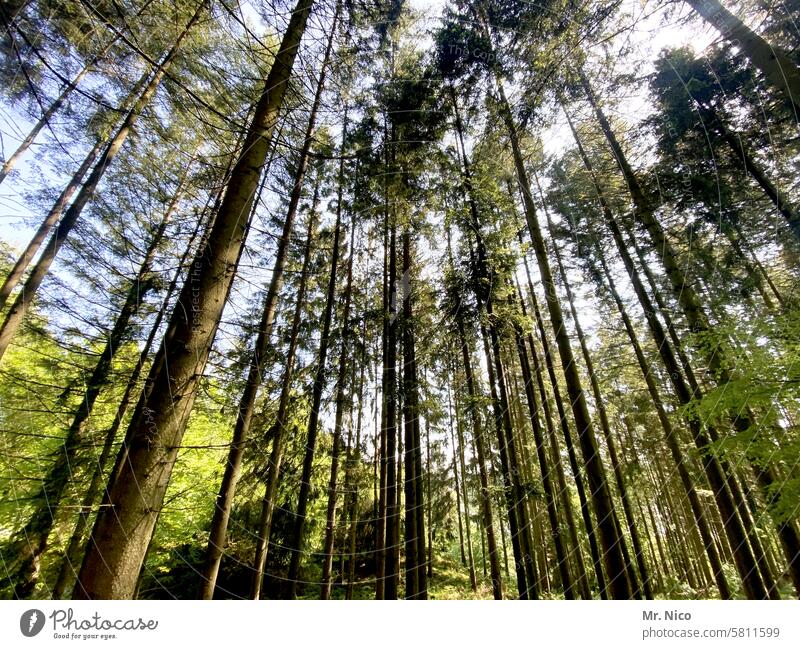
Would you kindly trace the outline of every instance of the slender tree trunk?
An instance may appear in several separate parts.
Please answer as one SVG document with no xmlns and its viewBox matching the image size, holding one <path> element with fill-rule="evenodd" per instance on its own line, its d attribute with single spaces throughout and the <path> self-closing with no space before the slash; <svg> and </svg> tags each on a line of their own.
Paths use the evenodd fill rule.
<svg viewBox="0 0 800 649">
<path fill-rule="evenodd" d="M 43 241 L 58 222 L 64 210 L 86 174 L 98 156 L 104 144 L 103 140 L 98 139 L 54 204 L 11 270 L 0 289 L 0 310 L 4 307 L 9 297 L 18 285 L 27 269 L 39 250 Z"/>
<path fill-rule="evenodd" d="M 618 491 L 622 505 L 635 555 L 645 597 L 654 600 L 654 595 L 648 569 L 644 560 L 644 554 L 629 497 L 627 488 L 612 435 L 604 400 L 585 338 L 560 250 L 558 245 L 553 245 L 560 276 L 566 292 L 567 299 L 592 390 L 601 426 L 601 430 L 607 445 Z M 551 238 L 555 240 L 554 228 L 550 216 L 544 203 L 544 197 L 537 177 L 534 171 L 534 179 L 541 198 L 547 221 L 548 228 Z M 633 566 L 629 563 L 628 572 L 634 597 L 641 598 L 641 592 Z"/>
<path fill-rule="evenodd" d="M 566 444 L 568 458 L 578 494 L 581 514 L 589 543 L 590 552 L 601 598 L 607 599 L 607 589 L 600 556 L 582 477 L 580 473 L 569 424 L 557 378 L 554 363 L 541 312 L 534 289 L 527 258 L 523 254 L 523 261 L 527 278 L 529 296 L 532 304 L 534 317 L 541 341 L 544 359 L 554 396 L 561 430 Z M 559 446 L 552 426 L 549 431 L 557 470 L 557 478 L 573 544 L 584 598 L 591 598 L 579 540 L 573 516 L 563 468 L 561 464 Z M 540 365 L 532 338 L 529 335 L 529 343 L 536 367 L 540 391 L 544 404 L 548 409 L 546 394 Z"/>
<path fill-rule="evenodd" d="M 545 328 L 544 322 L 531 279 L 526 257 L 523 256 L 528 282 L 529 295 L 533 306 L 533 312 L 542 344 L 545 363 L 555 399 L 560 425 L 566 446 L 567 454 L 579 498 L 580 510 L 589 543 L 591 557 L 601 599 L 608 599 L 608 591 L 594 527 L 591 516 L 586 490 L 580 470 L 574 443 L 557 378 L 553 359 Z M 573 528 L 571 532 L 578 560 L 582 565 L 582 560 L 577 533 Z M 569 493 L 564 488 L 563 492 L 565 507 L 569 505 Z M 554 453 L 557 453 L 558 444 L 554 444 Z"/>
<path fill-rule="evenodd" d="M 26 313 L 60 249 L 79 218 L 84 208 L 94 194 L 105 172 L 126 140 L 129 134 L 158 88 L 162 79 L 175 57 L 182 42 L 205 11 L 205 0 L 200 5 L 167 54 L 154 71 L 150 80 L 113 137 L 106 146 L 88 177 L 70 206 L 64 214 L 52 235 L 43 253 L 31 272 L 16 300 L 8 312 L 0 329 L 0 360 L 22 322 Z"/>
<path fill-rule="evenodd" d="M 416 500 L 417 502 L 414 454 L 414 437 L 413 424 L 411 419 L 414 415 L 409 413 L 409 399 L 406 391 L 410 389 L 411 380 L 408 374 L 404 349 L 403 375 L 402 379 L 403 399 L 403 420 L 404 442 L 403 463 L 405 470 L 405 479 L 403 483 L 403 490 L 405 502 L 404 537 L 404 543 L 405 561 L 404 565 L 405 579 L 405 599 L 416 599 L 419 591 L 417 562 L 418 556 L 417 546 L 419 541 L 417 529 Z"/>
<path fill-rule="evenodd" d="M 46 126 L 50 129 L 50 122 L 55 114 L 61 109 L 72 93 L 92 69 L 99 60 L 103 59 L 117 40 L 116 36 L 108 41 L 101 49 L 80 71 L 69 83 L 65 84 L 57 98 L 51 103 L 20 144 L 13 154 L 6 159 L 0 171 L 0 185 L 16 166 L 20 159 L 27 151 L 33 143 L 38 135 Z M 146 5 L 151 4 L 147 1 Z"/>
<path fill-rule="evenodd" d="M 470 571 L 470 580 L 473 591 L 477 591 L 477 580 L 472 540 L 470 508 L 469 507 L 469 494 L 467 484 L 467 474 L 464 447 L 464 438 L 462 408 L 461 403 L 459 399 L 458 390 L 454 390 L 454 401 L 458 449 L 457 457 L 460 470 L 462 493 L 462 498 L 464 505 L 464 511 L 468 567 Z M 455 379 L 455 367 L 453 370 L 453 379 Z"/>
<path fill-rule="evenodd" d="M 510 460 L 510 444 L 513 439 L 510 420 L 507 394 L 504 381 L 501 385 L 498 378 L 504 375 L 504 368 L 499 358 L 499 340 L 496 335 L 490 344 L 486 328 L 481 324 L 481 334 L 487 368 L 495 427 L 500 458 L 500 473 L 503 480 L 503 492 L 507 511 L 518 591 L 518 598 L 523 599 L 536 598 L 535 584 L 528 584 L 528 577 L 530 554 L 525 543 L 527 526 L 525 518 L 521 514 L 521 500 L 516 485 L 518 477 L 518 465 Z M 504 551 L 506 546 L 504 539 L 503 544 Z"/>
<path fill-rule="evenodd" d="M 304 255 L 291 327 L 280 396 L 274 427 L 275 431 L 273 438 L 266 478 L 265 491 L 262 500 L 250 592 L 251 599 L 258 600 L 261 594 L 264 570 L 268 553 L 272 519 L 276 503 L 277 492 L 283 456 L 284 440 L 286 435 L 289 404 L 296 360 L 300 329 L 305 305 L 309 271 L 318 215 L 319 192 L 321 179 L 318 171 L 308 222 Z"/>
<path fill-rule="evenodd" d="M 344 182 L 344 155 L 347 133 L 343 127 L 337 195 L 336 219 L 330 269 L 316 370 L 312 393 L 312 402 L 307 431 L 306 445 L 299 491 L 297 509 L 295 513 L 288 578 L 289 582 L 289 595 L 293 600 L 296 595 L 301 556 L 303 550 L 306 514 L 310 495 L 313 461 L 315 454 L 323 392 L 325 387 L 327 354 L 330 341 L 330 334 L 336 297 L 337 281 L 341 241 Z"/>
<path fill-rule="evenodd" d="M 740 256 L 749 274 L 756 275 L 758 288 L 768 309 L 774 309 L 773 298 L 777 301 L 780 309 L 785 310 L 787 306 L 787 301 L 774 283 L 769 273 L 751 247 L 744 244 L 745 238 L 738 224 L 734 224 L 728 235 L 729 240 L 736 254 Z"/>
<path fill-rule="evenodd" d="M 740 164 L 744 171 L 751 176 L 785 219 L 792 233 L 796 238 L 800 239 L 800 216 L 787 198 L 786 193 L 780 191 L 768 176 L 766 171 L 756 160 L 740 134 L 731 131 L 723 118 L 714 108 L 707 106 L 702 106 L 699 110 L 704 117 L 704 121 L 712 130 L 716 130 L 730 149 L 735 160 Z M 796 107 L 800 105 L 800 95 L 794 99 Z"/>
<path fill-rule="evenodd" d="M 402 375 L 398 379 L 397 418 L 396 424 L 397 430 L 397 438 L 396 461 L 397 472 L 396 477 L 395 504 L 397 515 L 397 524 L 394 530 L 394 537 L 391 545 L 397 548 L 397 552 L 394 558 L 394 572 L 398 577 L 398 583 L 400 579 L 402 562 L 401 541 L 401 522 L 402 502 L 404 494 L 404 488 L 403 475 L 404 461 L 403 412 L 403 396 L 401 380 Z M 413 558 L 416 560 L 416 553 Z"/>
<path fill-rule="evenodd" d="M 326 518 L 326 529 L 324 542 L 321 599 L 330 599 L 332 583 L 331 579 L 336 523 L 336 511 L 339 453 L 341 445 L 342 425 L 346 405 L 345 400 L 346 381 L 349 345 L 347 335 L 350 329 L 350 315 L 353 285 L 353 265 L 355 250 L 355 228 L 356 218 L 351 218 L 350 251 L 347 267 L 347 276 L 344 292 L 345 299 L 341 324 L 341 344 L 337 376 L 338 380 L 335 399 L 335 409 L 333 439 L 333 448 Z"/>
<path fill-rule="evenodd" d="M 703 460 L 704 468 L 721 514 L 726 531 L 731 542 L 738 571 L 748 597 L 756 599 L 766 597 L 766 589 L 758 574 L 755 559 L 751 552 L 743 529 L 736 513 L 736 506 L 731 500 L 728 491 L 728 478 L 714 456 L 710 454 L 708 437 L 695 417 L 688 416 L 688 421 L 693 438 Z M 607 226 L 611 232 L 641 306 L 658 351 L 667 370 L 679 401 L 684 405 L 690 403 L 695 395 L 686 383 L 649 297 L 640 279 L 616 221 L 606 202 L 597 180 L 593 175 L 594 182 L 603 211 Z M 574 129 L 572 129 L 585 165 L 593 173 L 589 160 Z M 723 585 L 720 579 L 721 573 L 714 568 L 721 594 L 727 590 L 727 585 Z M 667 434 L 667 443 L 671 444 L 672 435 Z M 677 455 L 672 455 L 681 471 Z M 644 377 L 652 376 L 648 371 Z M 662 426 L 669 422 L 662 420 Z"/>
<path fill-rule="evenodd" d="M 424 487 L 422 474 L 421 441 L 419 418 L 418 375 L 416 361 L 412 288 L 411 236 L 407 225 L 403 233 L 403 265 L 402 269 L 403 307 L 402 329 L 403 347 L 403 408 L 405 439 L 405 506 L 406 510 L 405 525 L 405 547 L 406 599 L 427 599 L 427 585 Z"/>
<path fill-rule="evenodd" d="M 528 333 L 526 337 L 529 346 L 538 388 L 541 399 L 544 417 L 550 446 L 552 450 L 553 465 L 559 494 L 562 501 L 563 511 L 573 548 L 569 553 L 574 557 L 577 568 L 577 580 L 583 599 L 591 599 L 591 594 L 578 536 L 561 458 L 559 445 L 553 423 L 552 411 L 544 381 L 541 363 L 532 334 Z M 536 321 L 542 340 L 545 359 L 556 401 L 559 418 L 566 437 L 570 437 L 566 415 L 564 411 L 550 353 L 549 346 L 533 288 L 527 260 L 523 255 L 529 290 L 536 314 Z M 523 315 L 528 315 L 521 289 L 517 286 Z M 604 589 L 602 569 L 600 569 L 598 578 L 603 593 Z M 590 526 L 587 530 L 590 540 L 594 539 L 593 530 Z M 578 494 L 582 493 L 582 483 Z M 596 548 L 596 542 L 591 546 Z"/>
<path fill-rule="evenodd" d="M 513 442 L 514 435 L 510 418 L 505 372 L 500 352 L 500 339 L 492 317 L 493 311 L 491 291 L 491 280 L 486 251 L 482 236 L 480 219 L 472 185 L 471 169 L 464 144 L 464 134 L 454 88 L 450 86 L 450 93 L 464 174 L 464 184 L 477 246 L 477 258 L 471 253 L 478 278 L 475 292 L 479 312 L 485 311 L 490 320 L 487 340 L 486 327 L 482 326 L 484 344 L 498 443 L 515 565 L 519 597 L 525 599 L 537 597 L 535 584 L 532 579 L 533 562 L 530 550 L 529 532 L 522 494 L 519 485 L 519 463 Z"/>
<path fill-rule="evenodd" d="M 427 577 L 429 580 L 433 578 L 433 544 L 434 534 L 432 520 L 432 511 L 433 501 L 431 479 L 431 454 L 430 431 L 430 421 L 427 417 L 425 429 L 426 433 L 426 462 L 425 467 L 426 489 L 426 497 L 424 500 L 426 504 L 427 522 Z"/>
<path fill-rule="evenodd" d="M 112 452 L 117 435 L 131 402 L 151 349 L 187 260 L 194 250 L 197 237 L 202 227 L 208 227 L 214 212 L 206 210 L 206 214 L 197 219 L 196 225 L 180 258 L 144 345 L 138 356 L 136 364 L 128 380 L 111 426 L 106 432 L 103 446 L 93 471 L 89 486 L 84 495 L 76 524 L 70 537 L 70 541 L 62 559 L 57 577 L 51 595 L 51 600 L 63 599 L 71 585 L 72 580 L 76 578 L 85 544 L 85 532 L 89 525 L 95 506 L 100 499 L 105 469 Z"/>
<path fill-rule="evenodd" d="M 383 267 L 382 272 L 382 308 L 381 357 L 382 361 L 381 372 L 381 410 L 379 434 L 380 442 L 379 454 L 378 509 L 376 520 L 376 600 L 384 599 L 386 576 L 386 562 L 387 488 L 388 454 L 387 422 L 388 410 L 388 343 L 390 319 L 390 294 L 391 286 L 389 276 L 389 215 L 387 181 L 388 174 L 384 175 Z"/>
<path fill-rule="evenodd" d="M 625 563 L 619 533 L 614 521 L 614 507 L 600 455 L 578 369 L 564 323 L 562 309 L 556 293 L 545 244 L 540 231 L 534 203 L 530 191 L 530 184 L 518 140 L 517 131 L 502 85 L 498 80 L 498 88 L 501 100 L 501 112 L 510 138 L 517 176 L 523 198 L 523 205 L 527 223 L 545 291 L 545 295 L 577 428 L 589 485 L 598 525 L 604 563 L 608 574 L 609 589 L 613 599 L 629 599 L 632 593 L 626 577 Z"/>
<path fill-rule="evenodd" d="M 80 586 L 73 596 L 81 598 L 130 598 L 134 592 L 138 575 L 148 547 L 196 394 L 235 272 L 248 225 L 241 215 L 249 213 L 269 146 L 313 0 L 298 0 L 255 112 L 242 153 L 235 166 L 218 214 L 183 289 L 148 381 L 150 388 L 138 404 L 129 427 L 127 458 L 116 480 L 108 488 L 110 506 L 101 511 L 95 523 L 91 543 L 79 575 Z M 139 489 L 131 490 L 130 484 L 138 484 Z"/>
<path fill-rule="evenodd" d="M 38 580 L 41 558 L 47 548 L 47 542 L 59 514 L 59 507 L 77 467 L 85 461 L 79 457 L 82 450 L 92 442 L 87 437 L 87 425 L 97 399 L 108 382 L 114 358 L 119 349 L 124 343 L 129 330 L 129 324 L 140 308 L 146 295 L 153 288 L 152 264 L 181 195 L 186 178 L 184 175 L 149 243 L 136 278 L 129 285 L 125 300 L 110 332 L 105 345 L 86 383 L 86 388 L 81 402 L 76 409 L 62 446 L 58 450 L 58 455 L 43 480 L 41 489 L 32 501 L 36 503 L 36 508 L 30 519 L 15 537 L 20 549 L 18 553 L 20 562 L 12 585 L 17 597 L 26 598 L 31 596 Z"/>
<path fill-rule="evenodd" d="M 653 243 L 660 254 L 674 293 L 692 331 L 696 333 L 698 351 L 704 356 L 715 382 L 721 386 L 728 385 L 734 374 L 725 351 L 722 347 L 697 294 L 687 281 L 679 262 L 675 251 L 654 214 L 654 206 L 644 193 L 613 132 L 599 104 L 587 79 L 581 71 L 581 81 L 607 141 L 624 176 L 636 209 L 636 215 L 646 227 Z M 793 526 L 776 522 L 776 528 L 784 546 L 791 572 L 796 573 L 795 582 L 800 584 L 800 540 Z M 757 458 L 747 457 L 753 466 L 762 491 L 770 498 L 778 497 L 772 489 L 774 481 L 770 479 L 771 467 L 760 467 Z M 745 407 L 742 412 L 729 413 L 735 429 L 740 432 L 759 425 L 749 407 Z M 746 532 L 751 543 L 759 544 L 753 528 L 743 519 Z M 779 598 L 778 591 L 769 583 L 762 584 L 768 596 Z M 733 497 L 741 515 L 748 516 L 742 506 L 741 498 L 734 493 Z M 737 488 L 734 480 L 728 479 L 728 487 L 733 490 Z M 756 554 L 755 561 L 763 566 L 763 557 Z M 764 570 L 764 577 L 768 576 L 768 570 Z M 712 428 L 709 436 L 715 437 Z M 759 595 L 751 594 L 755 599 Z"/>
<path fill-rule="evenodd" d="M 5 280 L 0 290 L 0 310 L 4 307 L 11 294 L 19 284 L 25 272 L 38 252 L 44 240 L 47 236 L 59 222 L 73 195 L 80 188 L 84 177 L 95 162 L 98 156 L 109 145 L 110 139 L 98 138 L 93 146 L 87 154 L 79 167 L 55 202 Z M 146 71 L 134 85 L 121 105 L 121 110 L 129 111 L 145 88 L 152 71 Z M 58 243 L 55 239 L 51 238 L 51 243 Z"/>
<path fill-rule="evenodd" d="M 484 560 L 488 552 L 491 580 L 494 599 L 499 600 L 503 599 L 502 582 L 491 503 L 486 447 L 483 427 L 478 407 L 480 397 L 473 370 L 471 356 L 466 334 L 463 310 L 457 309 L 455 317 L 458 333 L 467 390 L 467 402 L 466 406 L 472 425 L 474 446 L 479 471 L 480 489 L 480 500 L 483 525 L 486 535 L 487 551 L 482 552 Z M 450 250 L 450 237 L 448 232 L 448 253 L 451 257 L 452 268 L 452 254 Z"/>
<path fill-rule="evenodd" d="M 359 502 L 358 485 L 355 474 L 361 462 L 361 447 L 362 425 L 363 402 L 366 362 L 366 327 L 367 319 L 365 314 L 362 318 L 362 324 L 360 337 L 361 343 L 361 356 L 359 365 L 358 412 L 357 417 L 355 446 L 350 448 L 346 481 L 348 488 L 348 506 L 350 527 L 348 536 L 349 540 L 348 578 L 346 593 L 346 599 L 352 599 L 356 575 L 355 571 L 356 563 L 356 537 L 358 522 L 358 506 Z"/>
<path fill-rule="evenodd" d="M 332 568 L 335 545 L 336 515 L 339 464 L 342 443 L 341 438 L 341 423 L 340 425 L 339 435 L 334 434 L 331 456 L 331 468 L 328 486 L 328 499 L 326 513 L 326 527 L 324 543 L 323 570 L 320 599 L 327 600 L 331 599 L 332 581 Z"/>
<path fill-rule="evenodd" d="M 565 599 L 575 599 L 575 593 L 569 570 L 569 564 L 565 545 L 561 532 L 561 526 L 558 518 L 555 489 L 553 485 L 550 466 L 547 456 L 545 443 L 538 412 L 538 405 L 534 390 L 533 381 L 528 355 L 520 326 L 516 325 L 515 338 L 533 433 L 537 456 L 540 468 L 548 515 L 555 548 L 558 567 Z M 523 312 L 523 317 L 527 316 L 521 294 L 520 301 Z"/>
<path fill-rule="evenodd" d="M 461 502 L 461 482 L 459 479 L 459 471 L 457 457 L 458 448 L 455 441 L 455 436 L 453 430 L 453 419 L 454 415 L 453 410 L 450 384 L 448 382 L 448 408 L 451 444 L 453 451 L 453 469 L 456 499 L 456 504 L 458 525 L 459 545 L 461 561 L 463 567 L 468 567 L 465 549 L 464 536 L 464 528 L 462 519 Z"/>
<path fill-rule="evenodd" d="M 623 320 L 629 338 L 665 435 L 666 442 L 678 472 L 682 484 L 687 496 L 702 543 L 710 564 L 713 576 L 722 599 L 730 599 L 731 593 L 713 539 L 694 485 L 686 466 L 686 462 L 677 440 L 677 436 L 667 415 L 649 363 L 643 353 L 632 323 L 614 283 L 599 246 L 595 243 L 597 256 L 601 263 L 608 287 Z"/>
<path fill-rule="evenodd" d="M 251 358 L 244 390 L 237 409 L 237 416 L 224 473 L 216 499 L 204 564 L 199 595 L 200 599 L 212 599 L 226 540 L 227 528 L 240 475 L 243 457 L 248 444 L 256 401 L 264 372 L 263 360 L 268 353 L 279 294 L 282 286 L 287 254 L 302 193 L 318 114 L 337 25 L 339 3 L 333 19 L 302 146 L 296 166 L 290 198 L 276 252 L 269 287 L 264 301 L 258 333 Z"/>
</svg>

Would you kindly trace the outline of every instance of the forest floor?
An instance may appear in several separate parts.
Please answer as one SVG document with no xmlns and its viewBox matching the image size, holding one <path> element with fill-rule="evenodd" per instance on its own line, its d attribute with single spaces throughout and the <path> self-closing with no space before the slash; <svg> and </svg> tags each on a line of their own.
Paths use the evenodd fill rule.
<svg viewBox="0 0 800 649">
<path fill-rule="evenodd" d="M 434 559 L 433 576 L 428 578 L 428 599 L 435 600 L 453 600 L 492 599 L 492 591 L 487 579 L 481 579 L 481 567 L 477 565 L 479 586 L 477 592 L 473 592 L 470 585 L 469 571 L 456 559 L 444 553 Z M 375 594 L 374 585 L 374 580 L 370 579 L 361 582 L 354 587 L 353 599 L 374 599 Z M 332 599 L 345 599 L 345 587 L 340 583 L 336 583 L 332 590 Z M 300 595 L 300 599 L 318 599 L 318 589 L 310 587 L 306 595 Z M 404 584 L 401 577 L 400 590 L 401 597 L 404 592 Z M 306 575 L 310 579 L 314 579 L 315 575 Z"/>
<path fill-rule="evenodd" d="M 443 600 L 492 599 L 492 592 L 487 580 L 481 580 L 480 566 L 476 566 L 478 581 L 478 592 L 473 592 L 470 585 L 469 570 L 446 554 L 434 561 L 433 570 L 433 577 L 429 579 L 428 587 L 429 599 Z"/>
</svg>

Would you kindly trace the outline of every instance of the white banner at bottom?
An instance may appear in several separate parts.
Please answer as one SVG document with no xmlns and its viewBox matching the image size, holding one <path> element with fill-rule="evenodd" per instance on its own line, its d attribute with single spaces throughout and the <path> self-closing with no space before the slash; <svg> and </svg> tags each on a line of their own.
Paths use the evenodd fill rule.
<svg viewBox="0 0 800 649">
<path fill-rule="evenodd" d="M 579 602 L 533 601 L 482 602 L 478 601 L 377 602 L 369 601 L 98 601 L 0 602 L 0 647 L 9 648 L 108 646 L 116 649 L 152 647 L 213 647 L 223 649 L 246 647 L 348 648 L 417 649 L 436 647 L 462 649 L 500 647 L 509 642 L 522 643 L 521 647 L 574 646 L 612 647 L 681 646 L 685 647 L 800 648 L 800 601 L 715 601 Z"/>
</svg>

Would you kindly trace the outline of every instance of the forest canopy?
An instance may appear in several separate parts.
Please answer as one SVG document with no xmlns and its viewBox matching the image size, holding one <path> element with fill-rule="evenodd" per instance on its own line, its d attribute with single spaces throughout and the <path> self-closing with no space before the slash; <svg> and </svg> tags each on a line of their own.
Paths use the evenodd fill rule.
<svg viewBox="0 0 800 649">
<path fill-rule="evenodd" d="M 11 0 L 0 7 L 0 597 L 10 599 L 796 599 L 800 594 L 800 255 L 800 3 L 720 0 L 587 1 L 450 0 Z"/>
</svg>

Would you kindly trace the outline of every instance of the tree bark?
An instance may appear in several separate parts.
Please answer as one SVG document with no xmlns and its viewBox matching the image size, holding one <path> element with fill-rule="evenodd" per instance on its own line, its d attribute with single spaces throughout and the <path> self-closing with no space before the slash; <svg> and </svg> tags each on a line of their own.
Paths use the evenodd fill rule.
<svg viewBox="0 0 800 649">
<path fill-rule="evenodd" d="M 198 8 L 160 64 L 156 67 L 150 80 L 113 137 L 108 143 L 85 182 L 53 233 L 43 253 L 31 272 L 21 292 L 8 312 L 0 329 L 0 360 L 4 354 L 14 335 L 23 321 L 25 315 L 56 256 L 81 214 L 84 208 L 94 194 L 105 172 L 126 140 L 129 134 L 158 88 L 162 79 L 175 57 L 182 42 L 205 11 L 205 0 L 198 7 Z"/>
<path fill-rule="evenodd" d="M 149 243 L 138 272 L 128 288 L 125 300 L 115 320 L 102 351 L 86 383 L 86 388 L 81 402 L 77 408 L 54 463 L 43 480 L 41 489 L 34 499 L 37 504 L 32 516 L 16 536 L 21 549 L 19 555 L 21 560 L 13 587 L 17 596 L 24 599 L 31 596 L 38 580 L 41 559 L 48 546 L 47 542 L 51 532 L 56 523 L 60 505 L 75 471 L 84 462 L 79 453 L 92 442 L 87 437 L 87 424 L 99 395 L 108 382 L 116 353 L 124 343 L 129 330 L 129 324 L 140 308 L 146 295 L 153 287 L 152 264 L 181 195 L 186 179 L 184 175 Z"/>
<path fill-rule="evenodd" d="M 98 156 L 104 144 L 103 140 L 98 139 L 64 189 L 42 222 L 23 252 L 17 260 L 0 288 L 0 310 L 4 307 L 9 297 L 18 285 L 31 262 L 39 250 L 43 241 L 57 223 L 73 195 L 80 185 L 84 177 Z"/>
<path fill-rule="evenodd" d="M 104 58 L 117 39 L 114 35 L 101 49 L 80 71 L 70 82 L 65 84 L 58 96 L 43 113 L 11 156 L 6 159 L 0 171 L 0 184 L 1 184 L 34 142 L 38 135 L 46 126 L 51 129 L 50 122 L 53 117 L 62 107 L 73 92 L 100 59 Z M 151 4 L 147 1 L 146 5 Z"/>
<path fill-rule="evenodd" d="M 344 292 L 345 299 L 341 324 L 341 344 L 337 377 L 338 382 L 336 391 L 333 439 L 333 450 L 328 495 L 325 538 L 324 542 L 321 599 L 330 599 L 332 583 L 331 579 L 336 523 L 336 511 L 339 452 L 341 444 L 343 417 L 346 405 L 345 400 L 345 393 L 349 345 L 348 336 L 350 329 L 350 315 L 353 285 L 353 265 L 355 250 L 355 218 L 351 218 L 350 243 L 350 251 L 347 267 L 347 276 Z"/>
<path fill-rule="evenodd" d="M 491 502 L 489 474 L 487 463 L 487 454 L 483 427 L 478 407 L 481 398 L 473 369 L 470 348 L 468 344 L 463 311 L 458 307 L 454 315 L 456 322 L 467 391 L 467 402 L 466 407 L 471 421 L 480 482 L 480 500 L 483 525 L 486 534 L 487 552 L 482 553 L 484 559 L 488 552 L 493 595 L 496 600 L 503 599 L 502 581 Z M 448 231 L 448 252 L 452 268 L 453 266 L 449 230 Z"/>
<path fill-rule="evenodd" d="M 755 561 L 746 539 L 746 534 L 736 514 L 736 506 L 731 500 L 728 491 L 728 478 L 714 456 L 708 451 L 709 439 L 696 418 L 689 415 L 687 419 L 694 440 L 703 460 L 703 464 L 734 552 L 735 562 L 747 596 L 754 599 L 766 597 L 766 589 L 758 574 Z M 685 381 L 654 307 L 641 281 L 626 246 L 620 229 L 600 190 L 599 194 L 607 227 L 611 232 L 641 306 L 660 356 L 668 372 L 677 396 L 682 405 L 689 404 L 696 395 L 697 390 L 691 391 Z M 582 159 L 592 175 L 591 164 L 574 129 L 573 129 Z M 721 593 L 728 588 L 716 577 Z M 600 189 L 598 181 L 594 178 L 595 190 Z M 671 435 L 667 434 L 667 440 L 670 445 Z M 674 452 L 673 457 L 678 462 Z"/>
<path fill-rule="evenodd" d="M 581 81 L 607 141 L 624 176 L 636 209 L 636 215 L 646 227 L 653 244 L 659 252 L 673 290 L 690 327 L 697 336 L 696 348 L 705 359 L 716 383 L 721 386 L 729 383 L 733 374 L 727 355 L 715 333 L 699 297 L 687 280 L 679 263 L 676 252 L 654 214 L 654 205 L 644 193 L 613 132 L 584 73 L 580 72 Z M 795 582 L 800 584 L 800 540 L 793 526 L 775 522 L 776 530 L 783 542 L 790 570 L 796 573 Z M 742 413 L 729 413 L 735 429 L 741 432 L 758 425 L 750 408 L 746 407 Z M 748 457 L 756 472 L 760 487 L 765 494 L 772 494 L 771 467 L 760 467 L 756 458 Z M 766 595 L 775 598 L 780 596 L 768 577 L 768 571 L 765 567 L 761 573 L 768 583 L 762 583 Z M 751 543 L 759 544 L 753 528 L 743 519 L 746 531 Z M 740 497 L 733 493 L 740 515 L 747 516 Z M 764 558 L 757 553 L 753 559 L 764 568 Z M 737 490 L 736 482 L 728 477 L 728 489 Z M 713 438 L 715 434 L 712 427 L 709 434 Z M 794 553 L 791 548 L 796 548 L 799 553 Z M 753 599 L 760 596 L 752 593 Z"/>
<path fill-rule="evenodd" d="M 296 597 L 301 555 L 303 550 L 306 514 L 311 487 L 311 477 L 318 433 L 322 396 L 326 381 L 326 365 L 334 307 L 336 296 L 337 280 L 341 240 L 344 181 L 344 154 L 347 132 L 343 127 L 338 184 L 338 192 L 333 244 L 325 308 L 322 325 L 316 372 L 312 390 L 312 402 L 307 431 L 306 445 L 298 498 L 298 505 L 295 514 L 292 535 L 293 541 L 288 574 L 290 599 Z"/>
<path fill-rule="evenodd" d="M 243 457 L 249 441 L 251 425 L 258 393 L 264 374 L 263 359 L 268 353 L 279 294 L 282 286 L 288 248 L 294 228 L 294 223 L 302 193 L 319 109 L 332 50 L 338 17 L 339 2 L 331 27 L 305 134 L 294 175 L 290 198 L 276 252 L 269 286 L 264 302 L 256 340 L 250 362 L 244 390 L 237 409 L 237 417 L 224 473 L 215 502 L 199 595 L 200 599 L 212 599 L 226 540 L 227 528 L 240 475 Z"/>
<path fill-rule="evenodd" d="M 267 471 L 265 490 L 262 500 L 251 584 L 250 598 L 256 600 L 260 599 L 264 570 L 269 548 L 269 540 L 283 456 L 284 441 L 287 425 L 287 418 L 303 312 L 305 305 L 310 263 L 313 248 L 318 211 L 320 178 L 318 174 L 316 179 L 311 209 L 309 213 L 304 254 L 291 327 L 280 396 L 274 427 L 274 433 Z"/>
<path fill-rule="evenodd" d="M 215 212 L 206 210 L 206 213 L 199 218 L 179 261 L 146 340 L 128 380 L 111 426 L 106 432 L 102 449 L 95 465 L 89 485 L 84 495 L 76 524 L 70 537 L 70 541 L 62 559 L 57 577 L 51 595 L 51 600 L 62 599 L 70 588 L 72 579 L 76 578 L 85 544 L 85 531 L 89 527 L 94 508 L 101 497 L 104 473 L 120 427 L 124 419 L 155 339 L 187 260 L 194 250 L 196 239 L 202 227 L 207 227 Z"/>
<path fill-rule="evenodd" d="M 405 488 L 406 498 L 406 599 L 427 599 L 427 567 L 424 489 L 422 469 L 421 438 L 419 420 L 418 371 L 417 372 L 412 293 L 412 253 L 411 235 L 407 224 L 403 233 L 403 268 L 402 272 L 403 304 L 402 332 L 403 344 L 403 405 L 404 427 L 406 434 L 405 460 L 406 474 Z M 411 580 L 411 586 L 409 589 L 409 578 L 412 568 L 416 573 Z M 409 553 L 409 547 L 416 556 L 412 558 Z"/>
<path fill-rule="evenodd" d="M 632 594 L 627 578 L 620 536 L 614 521 L 614 509 L 580 377 L 564 323 L 562 309 L 556 293 L 545 244 L 540 231 L 527 173 L 519 144 L 515 124 L 499 78 L 497 84 L 501 102 L 500 109 L 511 143 L 518 183 L 522 192 L 524 211 L 545 292 L 546 300 L 566 381 L 575 421 L 598 525 L 604 563 L 608 574 L 609 591 L 614 599 L 629 599 Z"/>
<path fill-rule="evenodd" d="M 192 272 L 185 284 L 148 381 L 151 388 L 137 406 L 129 427 L 127 458 L 118 477 L 108 488 L 110 506 L 101 512 L 95 523 L 91 543 L 79 575 L 80 587 L 73 596 L 80 598 L 130 598 L 133 594 L 140 569 L 157 519 L 186 425 L 235 272 L 247 227 L 242 215 L 249 213 L 253 199 L 313 0 L 298 0 L 254 114 L 242 154 L 236 164 L 214 224 L 194 263 Z M 140 489 L 130 490 L 130 484 L 138 484 Z"/>
</svg>

